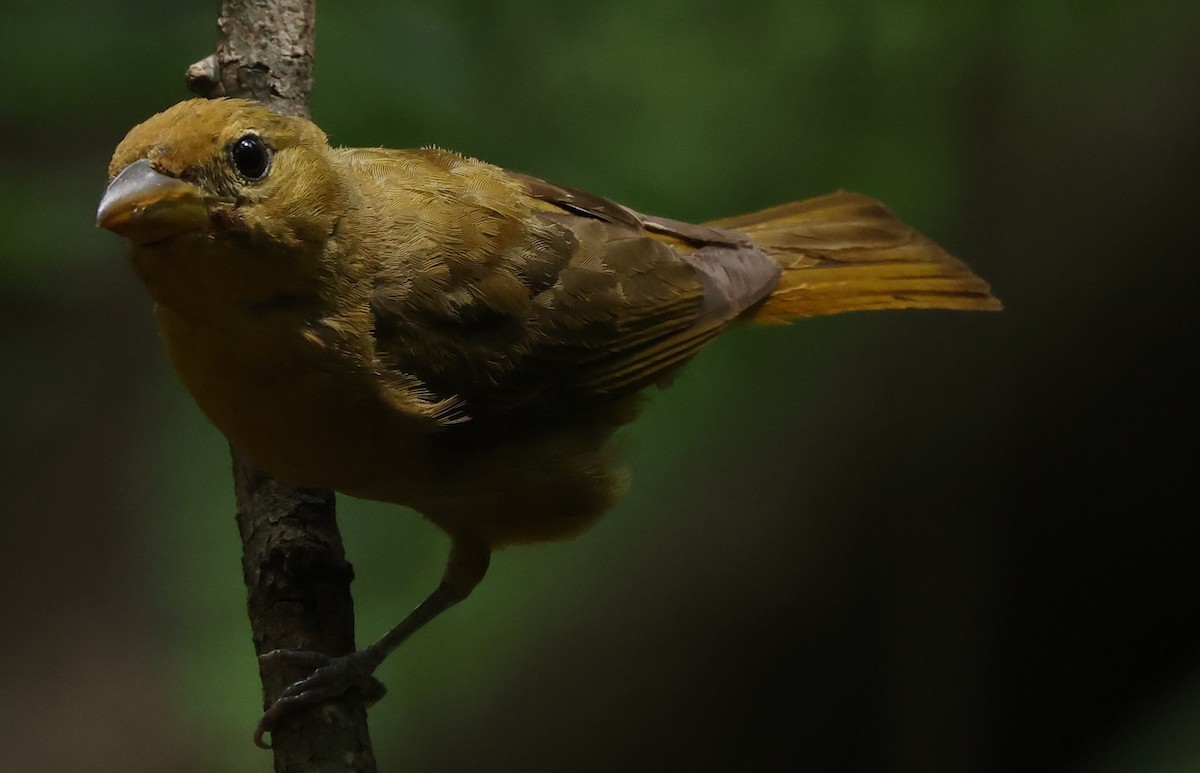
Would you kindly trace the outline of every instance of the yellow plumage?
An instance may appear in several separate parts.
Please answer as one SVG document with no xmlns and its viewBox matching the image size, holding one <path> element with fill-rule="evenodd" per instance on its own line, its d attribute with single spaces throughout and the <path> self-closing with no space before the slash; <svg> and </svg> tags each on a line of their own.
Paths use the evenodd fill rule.
<svg viewBox="0 0 1200 773">
<path fill-rule="evenodd" d="M 338 678 L 366 679 L 385 654 L 439 611 L 467 595 L 484 574 L 491 549 L 507 544 L 563 538 L 579 532 L 607 509 L 621 490 L 625 476 L 607 444 L 613 429 L 633 419 L 642 389 L 665 381 L 706 343 L 739 320 L 764 322 L 861 309 L 903 308 L 998 309 L 984 281 L 867 196 L 839 193 L 699 226 L 640 214 L 610 200 L 440 150 L 332 149 L 317 126 L 241 100 L 194 101 L 179 104 L 133 129 L 114 153 L 97 222 L 130 238 L 132 263 L 151 294 L 171 362 L 205 414 L 258 467 L 289 482 L 413 506 L 450 535 L 454 547 L 443 583 L 421 607 L 374 646 L 343 661 Z M 319 671 L 288 691 L 294 696 L 334 678 Z M 282 709 L 264 718 L 266 729 Z"/>
</svg>

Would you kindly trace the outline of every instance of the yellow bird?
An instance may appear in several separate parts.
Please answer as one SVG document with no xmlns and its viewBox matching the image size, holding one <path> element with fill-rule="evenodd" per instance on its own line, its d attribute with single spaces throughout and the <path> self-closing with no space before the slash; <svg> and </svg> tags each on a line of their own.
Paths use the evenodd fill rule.
<svg viewBox="0 0 1200 773">
<path fill-rule="evenodd" d="M 1001 304 L 969 269 L 869 197 L 841 192 L 701 225 L 641 214 L 613 201 L 446 151 L 332 148 L 318 126 L 242 99 L 181 102 L 132 129 L 114 152 L 96 223 L 129 238 L 133 267 L 148 288 L 170 360 L 201 409 L 234 446 L 262 470 L 291 483 L 411 506 L 449 534 L 452 545 L 442 582 L 425 601 L 374 645 L 339 659 L 285 651 L 278 656 L 321 665 L 264 714 L 255 741 L 289 712 L 355 686 L 378 695 L 372 672 L 399 643 L 443 610 L 466 597 L 485 574 L 491 551 L 504 545 L 562 539 L 583 531 L 611 506 L 623 487 L 624 472 L 607 444 L 616 428 L 634 419 L 643 389 L 664 382 L 705 344 L 735 322 L 769 322 L 854 310 L 906 308 L 997 310 Z"/>
</svg>

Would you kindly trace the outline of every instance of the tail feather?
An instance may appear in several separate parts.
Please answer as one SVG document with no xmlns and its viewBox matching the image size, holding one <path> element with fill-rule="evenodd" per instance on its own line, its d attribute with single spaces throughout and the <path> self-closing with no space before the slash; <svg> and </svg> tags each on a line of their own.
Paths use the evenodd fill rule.
<svg viewBox="0 0 1200 773">
<path fill-rule="evenodd" d="M 759 248 L 775 259 L 783 270 L 780 281 L 765 300 L 748 311 L 746 317 L 755 322 L 777 322 L 799 317 L 872 309 L 925 308 L 964 310 L 998 310 L 1003 307 L 985 282 L 960 261 L 904 223 L 879 202 L 859 194 L 841 192 L 716 221 L 706 225 L 745 232 Z"/>
</svg>

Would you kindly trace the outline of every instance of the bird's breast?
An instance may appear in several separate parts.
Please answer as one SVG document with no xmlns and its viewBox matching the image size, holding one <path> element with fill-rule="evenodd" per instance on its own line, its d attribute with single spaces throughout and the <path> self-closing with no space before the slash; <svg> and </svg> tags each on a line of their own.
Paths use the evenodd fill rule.
<svg viewBox="0 0 1200 773">
<path fill-rule="evenodd" d="M 172 364 L 204 413 L 232 444 L 265 472 L 291 483 L 357 494 L 377 490 L 380 477 L 388 477 L 394 492 L 417 491 L 428 475 L 423 469 L 427 455 L 421 451 L 425 441 L 419 420 L 405 415 L 382 396 L 376 376 L 361 358 L 341 348 L 327 346 L 307 331 L 305 323 L 290 315 L 200 324 L 192 323 L 159 305 L 157 315 Z M 388 500 L 410 505 L 400 496 L 389 496 Z"/>
</svg>

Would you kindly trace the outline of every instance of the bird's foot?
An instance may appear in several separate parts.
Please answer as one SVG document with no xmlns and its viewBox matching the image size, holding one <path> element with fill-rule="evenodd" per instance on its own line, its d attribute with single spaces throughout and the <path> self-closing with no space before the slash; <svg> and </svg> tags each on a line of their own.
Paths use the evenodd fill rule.
<svg viewBox="0 0 1200 773">
<path fill-rule="evenodd" d="M 260 662 L 280 662 L 312 668 L 312 673 L 287 687 L 260 718 L 254 734 L 254 743 L 261 748 L 271 748 L 263 739 L 265 734 L 274 730 L 282 719 L 301 709 L 313 706 L 336 697 L 349 690 L 358 689 L 366 706 L 372 705 L 386 694 L 386 687 L 371 674 L 380 661 L 369 648 L 340 657 L 333 657 L 314 652 L 278 649 L 259 656 Z"/>
</svg>

